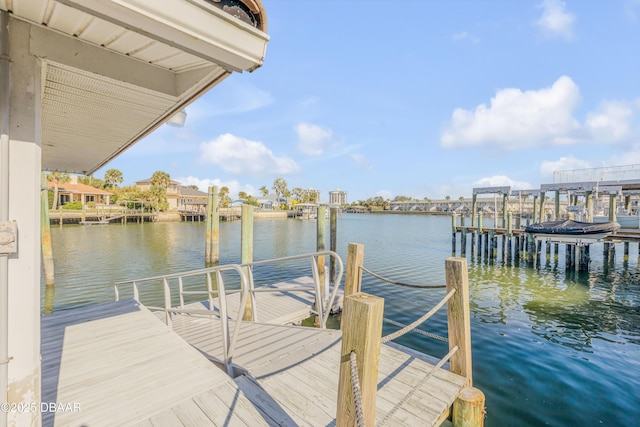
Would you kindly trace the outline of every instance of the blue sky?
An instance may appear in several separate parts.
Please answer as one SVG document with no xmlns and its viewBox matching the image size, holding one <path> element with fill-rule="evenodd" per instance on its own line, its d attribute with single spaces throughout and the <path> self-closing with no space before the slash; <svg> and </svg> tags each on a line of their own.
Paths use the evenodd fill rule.
<svg viewBox="0 0 640 427">
<path fill-rule="evenodd" d="M 231 192 L 244 191 L 257 196 L 262 185 L 270 187 L 277 176 L 285 179 L 290 187 L 317 188 L 325 201 L 329 191 L 338 188 L 348 191 L 349 202 L 379 196 L 391 199 L 397 195 L 436 198 L 470 196 L 474 186 L 509 185 L 523 190 L 553 181 L 553 171 L 640 163 L 640 0 L 545 0 L 541 1 L 481 0 L 330 0 L 324 1 L 264 0 L 270 38 L 264 65 L 252 73 L 234 74 L 189 107 L 185 128 L 162 127 L 93 175 L 102 178 L 107 168 L 122 170 L 126 185 L 147 177 L 157 170 L 167 171 L 173 179 L 186 184 L 229 186 Z"/>
</svg>

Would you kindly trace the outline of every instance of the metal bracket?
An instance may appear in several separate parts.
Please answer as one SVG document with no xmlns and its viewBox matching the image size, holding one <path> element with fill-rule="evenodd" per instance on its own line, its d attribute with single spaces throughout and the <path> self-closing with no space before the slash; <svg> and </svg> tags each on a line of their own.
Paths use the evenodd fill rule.
<svg viewBox="0 0 640 427">
<path fill-rule="evenodd" d="M 12 254 L 17 253 L 17 226 L 16 222 L 12 221 L 2 221 L 0 224 L 0 254 Z"/>
</svg>

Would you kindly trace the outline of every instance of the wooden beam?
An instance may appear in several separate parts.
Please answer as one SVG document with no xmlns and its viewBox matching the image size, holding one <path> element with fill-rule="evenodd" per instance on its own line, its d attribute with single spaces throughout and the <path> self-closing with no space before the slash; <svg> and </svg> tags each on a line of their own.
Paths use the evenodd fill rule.
<svg viewBox="0 0 640 427">
<path fill-rule="evenodd" d="M 364 258 L 364 245 L 359 243 L 349 243 L 348 248 L 345 279 L 344 290 L 344 297 L 356 293 L 361 292 L 362 272 L 361 267 L 363 266 Z"/>
<path fill-rule="evenodd" d="M 445 268 L 447 292 L 455 289 L 454 295 L 448 302 L 447 310 L 448 312 L 448 326 L 449 346 L 450 350 L 457 346 L 459 350 L 452 357 L 450 361 L 450 371 L 467 378 L 469 387 L 472 385 L 472 368 L 470 322 L 468 279 L 468 269 L 466 259 L 451 257 L 445 260 Z"/>
<path fill-rule="evenodd" d="M 350 356 L 351 352 L 355 352 L 362 399 L 361 400 L 365 426 L 375 426 L 376 396 L 378 377 L 378 368 L 380 353 L 384 299 L 363 293 L 358 293 L 345 298 L 345 310 L 343 314 L 343 329 L 336 420 L 336 427 L 357 425 L 356 408 L 352 389 Z"/>
</svg>

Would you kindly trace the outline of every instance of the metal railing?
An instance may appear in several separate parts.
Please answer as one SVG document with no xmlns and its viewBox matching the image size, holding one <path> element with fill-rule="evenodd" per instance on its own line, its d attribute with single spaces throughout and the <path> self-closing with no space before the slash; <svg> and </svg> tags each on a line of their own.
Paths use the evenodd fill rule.
<svg viewBox="0 0 640 427">
<path fill-rule="evenodd" d="M 145 306 L 151 311 L 164 311 L 166 324 L 172 328 L 172 314 L 206 315 L 219 317 L 221 329 L 223 350 L 223 360 L 229 374 L 232 374 L 232 359 L 243 314 L 242 310 L 238 310 L 235 322 L 235 326 L 232 333 L 230 331 L 226 297 L 230 294 L 240 293 L 240 307 L 244 307 L 248 298 L 247 287 L 247 278 L 244 270 L 239 264 L 231 264 L 186 272 L 119 282 L 114 285 L 116 302 L 120 299 L 120 286 L 132 285 L 133 298 L 141 304 L 140 293 L 140 286 L 157 284 L 161 280 L 163 289 L 164 307 L 152 306 Z M 184 309 L 184 294 L 202 294 L 207 296 L 208 304 L 208 310 Z M 207 291 L 184 291 L 184 278 L 205 276 Z M 222 275 L 223 271 L 235 271 L 240 279 L 240 289 L 226 291 Z M 172 307 L 171 290 L 170 282 L 177 281 L 180 297 L 180 308 Z M 217 289 L 213 289 L 212 280 L 212 275 L 216 276 Z M 218 301 L 218 313 L 216 313 L 213 302 L 216 297 Z"/>
<path fill-rule="evenodd" d="M 117 282 L 114 286 L 116 302 L 121 298 L 121 288 L 131 286 L 133 299 L 141 303 L 141 286 L 148 287 L 162 283 L 164 307 L 147 305 L 148 310 L 165 312 L 165 323 L 172 328 L 172 314 L 202 315 L 219 318 L 222 336 L 224 363 L 229 374 L 232 375 L 232 361 L 240 327 L 248 300 L 251 299 L 251 322 L 259 322 L 259 308 L 257 304 L 256 294 L 277 292 L 282 293 L 314 291 L 315 297 L 315 306 L 310 312 L 317 316 L 320 327 L 325 328 L 330 311 L 334 305 L 344 269 L 342 261 L 336 253 L 331 251 L 320 252 L 241 264 L 230 264 L 185 272 Z M 306 258 L 310 260 L 313 280 L 313 286 L 255 287 L 254 267 L 300 260 Z M 331 292 L 329 292 L 329 275 L 325 268 L 324 294 L 318 267 L 318 259 L 326 256 L 335 258 L 337 269 L 336 281 Z M 227 296 L 240 293 L 240 299 L 233 329 L 231 332 Z M 185 296 L 195 296 L 201 294 L 208 303 L 208 309 L 185 308 Z M 236 272 L 239 279 L 239 289 L 226 289 L 223 272 Z M 185 290 L 185 279 L 203 277 L 206 290 Z M 172 287 L 177 285 L 179 307 L 174 307 L 172 303 Z M 217 300 L 217 311 L 213 301 Z"/>
<path fill-rule="evenodd" d="M 256 288 L 253 271 L 255 266 L 261 266 L 271 264 L 288 262 L 308 258 L 311 263 L 312 276 L 314 284 L 315 300 L 315 307 L 311 313 L 319 317 L 319 323 L 322 328 L 326 328 L 327 319 L 334 304 L 342 277 L 344 269 L 342 261 L 338 254 L 332 251 L 322 251 L 313 253 L 280 258 L 243 264 L 241 266 L 247 268 L 248 288 L 250 294 L 253 320 L 255 322 L 259 322 L 259 310 L 256 306 L 256 301 L 255 296 L 257 293 L 290 292 L 307 292 L 311 289 L 307 286 L 295 286 L 284 288 L 276 288 L 260 287 Z M 324 293 L 322 290 L 321 278 L 318 267 L 318 258 L 327 256 L 331 257 L 335 259 L 337 269 L 336 280 L 333 285 L 333 289 L 329 292 L 330 287 L 328 270 L 325 265 L 324 274 Z"/>
</svg>

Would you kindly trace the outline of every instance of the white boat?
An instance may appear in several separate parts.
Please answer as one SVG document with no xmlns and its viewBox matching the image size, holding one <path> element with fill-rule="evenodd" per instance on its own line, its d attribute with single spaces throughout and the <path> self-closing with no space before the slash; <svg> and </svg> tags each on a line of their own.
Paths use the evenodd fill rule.
<svg viewBox="0 0 640 427">
<path fill-rule="evenodd" d="M 620 225 L 616 222 L 604 222 L 594 223 L 569 220 L 556 220 L 546 222 L 531 224 L 525 228 L 525 232 L 532 234 L 535 239 L 549 242 L 575 244 L 581 245 L 594 243 L 601 240 L 609 235 L 614 234 L 620 229 Z"/>
</svg>

